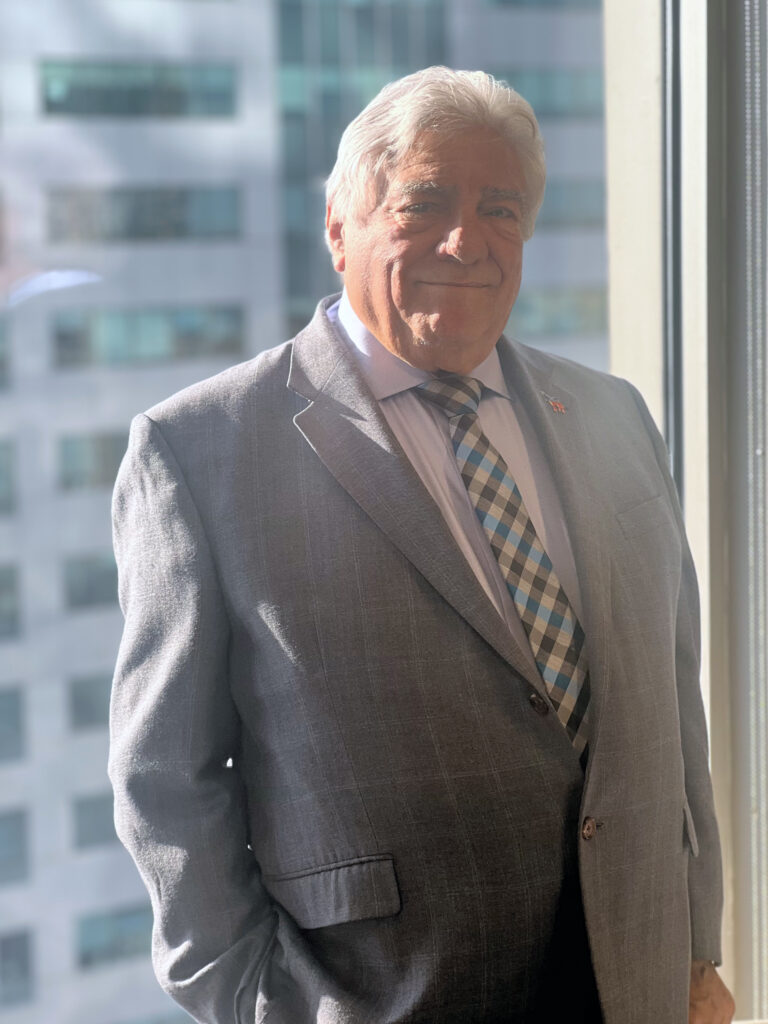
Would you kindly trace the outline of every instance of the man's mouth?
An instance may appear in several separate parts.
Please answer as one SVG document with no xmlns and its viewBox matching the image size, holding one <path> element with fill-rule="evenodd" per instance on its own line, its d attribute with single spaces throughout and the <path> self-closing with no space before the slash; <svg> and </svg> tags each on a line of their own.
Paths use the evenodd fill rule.
<svg viewBox="0 0 768 1024">
<path fill-rule="evenodd" d="M 442 281 L 431 281 L 426 280 L 418 282 L 419 284 L 437 287 L 464 288 L 473 289 L 480 289 L 492 287 L 492 284 L 481 282 L 464 282 Z"/>
</svg>

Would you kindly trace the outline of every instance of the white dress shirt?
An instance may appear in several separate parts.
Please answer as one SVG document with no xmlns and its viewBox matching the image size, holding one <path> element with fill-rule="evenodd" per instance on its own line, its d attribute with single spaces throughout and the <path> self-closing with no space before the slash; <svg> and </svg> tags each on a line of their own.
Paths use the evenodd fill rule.
<svg viewBox="0 0 768 1024">
<path fill-rule="evenodd" d="M 521 646 L 529 647 L 525 631 L 486 535 L 474 509 L 458 469 L 450 437 L 448 418 L 436 405 L 421 399 L 413 389 L 432 375 L 410 365 L 383 346 L 361 323 L 344 292 L 339 302 L 329 308 L 328 315 L 351 350 L 392 431 L 422 481 L 436 503 L 448 527 L 484 591 Z M 548 465 L 522 405 L 514 398 L 514 382 L 505 382 L 496 348 L 470 373 L 485 386 L 477 413 L 483 431 L 500 453 L 518 487 L 530 517 L 577 617 L 583 622 L 577 574 L 560 500 Z"/>
</svg>

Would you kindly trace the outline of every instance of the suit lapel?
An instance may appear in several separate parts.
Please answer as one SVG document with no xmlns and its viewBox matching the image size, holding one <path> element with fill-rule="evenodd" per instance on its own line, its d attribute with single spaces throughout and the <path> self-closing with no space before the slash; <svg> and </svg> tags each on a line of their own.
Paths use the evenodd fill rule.
<svg viewBox="0 0 768 1024">
<path fill-rule="evenodd" d="M 583 606 L 583 626 L 587 640 L 592 696 L 591 712 L 593 736 L 597 738 L 599 721 L 609 678 L 607 662 L 610 600 L 610 564 L 608 539 L 604 535 L 604 520 L 594 512 L 606 503 L 594 476 L 594 469 L 600 466 L 599 438 L 593 435 L 577 396 L 560 382 L 559 367 L 537 353 L 502 339 L 498 347 L 505 378 L 524 407 L 551 468 L 572 546 Z"/>
<path fill-rule="evenodd" d="M 399 550 L 458 613 L 524 678 L 543 692 L 543 683 L 535 670 L 530 653 L 522 651 L 492 605 L 457 546 L 439 510 L 397 442 L 354 361 L 324 313 L 331 300 L 322 301 L 311 324 L 295 338 L 288 386 L 310 402 L 294 419 L 294 423 L 331 474 Z"/>
</svg>

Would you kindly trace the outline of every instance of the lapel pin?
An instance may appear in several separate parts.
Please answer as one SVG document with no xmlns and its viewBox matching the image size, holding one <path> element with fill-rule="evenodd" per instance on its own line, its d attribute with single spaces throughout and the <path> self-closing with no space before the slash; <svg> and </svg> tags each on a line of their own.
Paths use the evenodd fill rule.
<svg viewBox="0 0 768 1024">
<path fill-rule="evenodd" d="M 562 402 L 543 392 L 540 392 L 553 411 L 557 413 L 564 414 L 566 411 L 566 407 Z"/>
</svg>

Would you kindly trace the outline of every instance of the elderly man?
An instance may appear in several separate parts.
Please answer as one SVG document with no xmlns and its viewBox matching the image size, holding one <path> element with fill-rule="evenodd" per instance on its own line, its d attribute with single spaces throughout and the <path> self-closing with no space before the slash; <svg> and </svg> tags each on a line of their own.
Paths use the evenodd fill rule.
<svg viewBox="0 0 768 1024">
<path fill-rule="evenodd" d="M 386 87 L 346 130 L 328 186 L 327 238 L 345 293 L 321 301 L 311 324 L 293 340 L 177 395 L 136 419 L 114 498 L 115 534 L 126 628 L 115 679 L 111 765 L 119 833 L 143 873 L 155 910 L 154 961 L 161 984 L 201 1023 L 338 1024 L 537 1022 L 668 1024 L 727 1022 L 733 1007 L 713 965 L 719 958 L 721 880 L 698 677 L 696 584 L 663 444 L 639 396 L 628 384 L 520 346 L 501 335 L 520 286 L 523 243 L 531 234 L 544 189 L 544 152 L 534 114 L 521 96 L 484 74 L 431 68 Z"/>
</svg>

